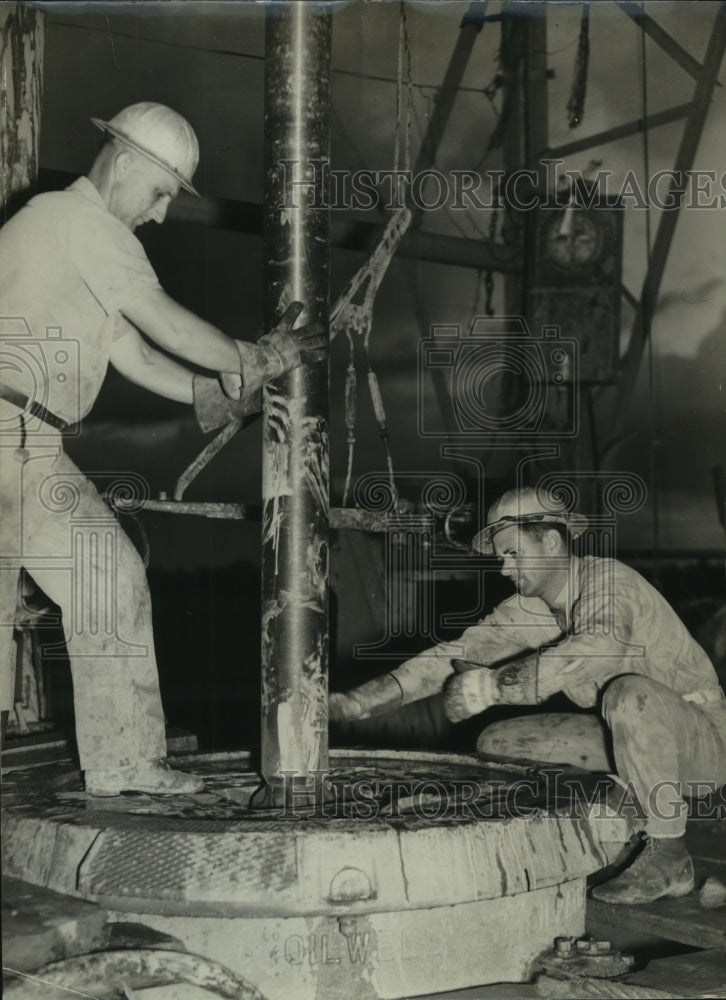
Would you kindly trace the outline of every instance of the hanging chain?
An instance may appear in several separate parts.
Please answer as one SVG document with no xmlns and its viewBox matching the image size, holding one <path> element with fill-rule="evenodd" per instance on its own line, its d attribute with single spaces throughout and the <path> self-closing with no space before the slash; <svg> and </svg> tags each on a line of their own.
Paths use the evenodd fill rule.
<svg viewBox="0 0 726 1000">
<path fill-rule="evenodd" d="M 410 164 L 410 136 L 412 117 L 412 83 L 411 52 L 405 3 L 401 0 L 400 7 L 397 74 L 396 109 L 396 128 L 394 144 L 394 175 L 398 174 L 399 170 L 406 171 Z M 405 101 L 406 109 L 405 128 L 400 127 L 404 116 L 404 89 L 406 93 Z M 403 139 L 403 162 L 401 165 L 401 143 Z"/>
<path fill-rule="evenodd" d="M 582 15 L 573 81 L 567 105 L 567 109 L 570 128 L 575 128 L 579 126 L 584 118 L 584 111 L 587 83 L 589 55 L 589 4 L 586 0 L 582 6 Z"/>
</svg>

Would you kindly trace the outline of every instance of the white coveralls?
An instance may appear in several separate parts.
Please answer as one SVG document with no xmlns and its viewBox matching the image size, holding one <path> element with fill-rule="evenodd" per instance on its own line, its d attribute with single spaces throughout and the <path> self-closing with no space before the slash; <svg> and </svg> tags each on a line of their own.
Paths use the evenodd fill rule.
<svg viewBox="0 0 726 1000">
<path fill-rule="evenodd" d="M 726 702 L 713 665 L 664 598 L 637 571 L 615 560 L 592 557 L 572 558 L 568 581 L 551 609 L 543 600 L 515 595 L 501 603 L 489 616 L 464 632 L 457 643 L 442 644 L 414 657 L 395 672 L 407 703 L 440 688 L 453 669 L 452 657 L 492 666 L 512 657 L 538 652 L 537 701 L 543 701 L 560 690 L 582 708 L 599 707 L 611 731 L 617 774 L 634 788 L 646 817 L 646 833 L 654 837 L 678 837 L 685 831 L 686 807 L 681 793 L 691 790 L 697 795 L 726 784 Z"/>
<path fill-rule="evenodd" d="M 51 600 L 60 606 L 73 680 L 77 740 L 82 768 L 111 768 L 166 757 L 164 724 L 153 641 L 150 597 L 142 561 L 95 489 L 63 451 L 61 433 L 26 413 L 22 431 L 19 408 L 0 398 L 0 689 L 3 710 L 12 705 L 15 656 L 12 637 L 19 569 L 23 566 Z M 115 324 L 122 306 L 160 283 L 137 237 L 119 220 L 108 212 L 92 182 L 82 177 L 64 191 L 38 195 L 0 230 L 0 381 L 34 399 L 71 425 L 90 412 L 106 373 Z M 26 461 L 16 453 L 25 438 Z"/>
</svg>

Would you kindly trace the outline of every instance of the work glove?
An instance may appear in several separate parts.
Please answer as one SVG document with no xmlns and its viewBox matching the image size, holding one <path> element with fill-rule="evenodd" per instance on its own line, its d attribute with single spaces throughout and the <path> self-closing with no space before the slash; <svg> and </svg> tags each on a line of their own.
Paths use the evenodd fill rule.
<svg viewBox="0 0 726 1000">
<path fill-rule="evenodd" d="M 235 420 L 262 410 L 261 391 L 243 392 L 239 399 L 233 400 L 223 391 L 219 379 L 195 374 L 193 378 L 193 403 L 195 415 L 200 428 L 205 433 L 210 432 Z"/>
<path fill-rule="evenodd" d="M 448 681 L 444 689 L 444 707 L 447 718 L 452 722 L 457 723 L 485 711 L 499 700 L 496 670 L 466 661 L 452 659 L 452 663 L 457 672 Z"/>
<path fill-rule="evenodd" d="M 401 706 L 403 694 L 400 686 L 392 674 L 388 673 L 373 679 L 346 693 L 336 692 L 330 694 L 329 703 L 329 717 L 332 722 L 351 721 L 368 718 L 394 711 Z"/>
<path fill-rule="evenodd" d="M 510 704 L 538 704 L 541 700 L 538 693 L 538 658 L 535 654 L 511 662 L 499 667 L 491 668 L 467 661 L 452 659 L 452 665 L 457 672 L 447 683 L 444 693 L 444 704 L 447 717 L 455 723 L 484 711 L 495 703 Z"/>
<path fill-rule="evenodd" d="M 277 326 L 254 342 L 234 340 L 240 357 L 240 372 L 221 373 L 221 382 L 225 392 L 231 399 L 239 400 L 242 390 L 249 392 L 303 364 L 313 364 L 326 359 L 327 340 L 323 326 L 319 322 L 310 323 L 295 329 L 291 329 L 305 306 L 299 302 L 294 302 L 289 305 Z"/>
</svg>

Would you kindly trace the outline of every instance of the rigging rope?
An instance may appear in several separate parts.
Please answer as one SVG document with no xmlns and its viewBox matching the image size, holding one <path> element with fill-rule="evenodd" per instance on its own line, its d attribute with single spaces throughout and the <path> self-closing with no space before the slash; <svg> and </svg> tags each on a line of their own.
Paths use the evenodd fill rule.
<svg viewBox="0 0 726 1000">
<path fill-rule="evenodd" d="M 392 216 L 375 251 L 361 269 L 354 275 L 337 301 L 331 313 L 330 334 L 331 340 L 344 330 L 349 346 L 349 359 L 346 375 L 345 398 L 345 419 L 347 431 L 348 459 L 342 506 L 346 507 L 349 497 L 356 440 L 357 406 L 357 374 L 355 362 L 355 335 L 362 340 L 367 367 L 367 379 L 373 407 L 385 452 L 390 486 L 396 507 L 398 499 L 394 484 L 393 469 L 385 410 L 377 378 L 370 361 L 369 347 L 373 306 L 377 290 L 399 243 L 411 222 L 412 212 L 405 207 Z"/>
<path fill-rule="evenodd" d="M 411 222 L 412 212 L 405 207 L 395 213 L 388 222 L 378 246 L 364 266 L 353 277 L 336 303 L 331 314 L 331 340 L 343 329 L 348 342 L 349 352 L 345 384 L 345 420 L 347 435 L 347 461 L 342 506 L 346 507 L 350 498 L 353 465 L 356 442 L 357 406 L 357 373 L 355 357 L 355 335 L 361 339 L 366 367 L 367 384 L 375 417 L 385 454 L 389 486 L 395 510 L 399 508 L 399 496 L 396 488 L 386 412 L 377 376 L 370 358 L 370 338 L 372 326 L 372 313 L 376 292 L 400 241 Z M 410 133 L 412 112 L 411 53 L 405 7 L 402 1 L 400 7 L 398 57 L 398 75 L 394 153 L 394 176 L 410 168 Z M 404 102 L 406 109 L 404 122 Z"/>
</svg>

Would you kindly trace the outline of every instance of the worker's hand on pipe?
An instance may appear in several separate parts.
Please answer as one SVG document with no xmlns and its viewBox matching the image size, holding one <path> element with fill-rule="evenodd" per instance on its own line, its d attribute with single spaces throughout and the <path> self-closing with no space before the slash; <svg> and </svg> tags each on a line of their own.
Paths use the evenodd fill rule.
<svg viewBox="0 0 726 1000">
<path fill-rule="evenodd" d="M 329 699 L 329 716 L 331 721 L 351 721 L 368 718 L 396 710 L 402 704 L 402 690 L 395 678 L 389 673 L 375 678 L 346 693 L 332 692 Z"/>
<path fill-rule="evenodd" d="M 498 689 L 495 670 L 465 661 L 451 660 L 457 672 L 448 681 L 444 689 L 444 708 L 448 719 L 455 723 L 465 720 L 484 711 L 499 700 Z"/>
<path fill-rule="evenodd" d="M 312 322 L 302 327 L 291 330 L 290 334 L 296 343 L 301 363 L 308 364 L 315 364 L 325 360 L 328 342 L 323 325 L 318 322 Z"/>
<path fill-rule="evenodd" d="M 327 340 L 322 324 L 315 322 L 293 329 L 293 325 L 304 308 L 301 302 L 293 302 L 286 310 L 279 323 L 255 342 L 235 341 L 240 357 L 240 371 L 235 373 L 221 373 L 222 386 L 229 397 L 236 400 L 240 397 L 242 385 L 247 390 L 255 389 L 303 364 L 314 364 L 326 358 Z"/>
<path fill-rule="evenodd" d="M 284 345 L 282 349 L 286 357 L 291 363 L 291 367 L 296 367 L 299 363 L 314 364 L 324 360 L 327 353 L 328 338 L 322 323 L 315 321 L 293 329 L 293 325 L 305 307 L 299 302 L 293 302 L 288 307 L 276 327 L 261 339 L 272 338 L 279 344 Z"/>
</svg>

